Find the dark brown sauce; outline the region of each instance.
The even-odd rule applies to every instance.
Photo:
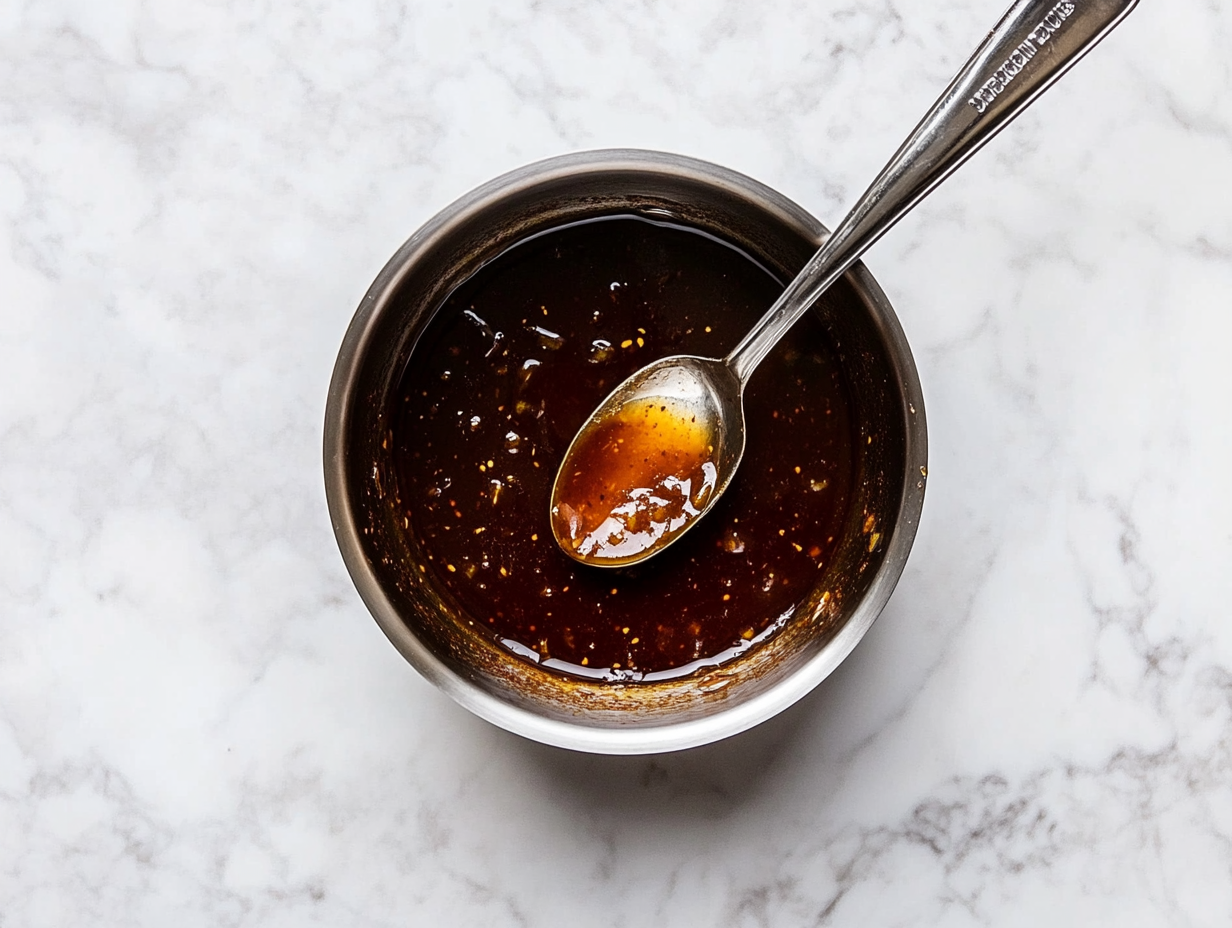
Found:
[[[559,228],[518,244],[478,271],[445,301],[420,339],[402,379],[392,420],[398,499],[430,566],[466,613],[514,653],[565,673],[619,680],[659,679],[721,662],[774,633],[811,589],[834,547],[851,493],[854,425],[839,364],[822,325],[811,316],[801,320],[763,364],[746,391],[747,448],[739,473],[713,511],[669,550],[638,566],[610,569],[582,566],[558,549],[549,520],[549,496],[562,455],[581,425],[612,388],[648,362],[672,353],[720,357],[731,348],[781,291],[781,283],[742,252],[693,230],[631,217],[613,217]]]

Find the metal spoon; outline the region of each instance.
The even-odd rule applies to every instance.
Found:
[[[597,566],[624,566],[644,560],[676,541],[714,505],[734,476],[745,449],[743,391],[753,371],[795,321],[889,228],[1055,81],[1129,13],[1138,0],[1019,0],[1010,8],[849,213],[764,316],[724,360],[683,355],[666,357],[641,369],[616,388],[592,414],[568,448],[554,482],[550,511],[554,535],[564,551],[580,562]],[[674,457],[656,471],[619,457],[626,442],[636,443],[648,436],[661,457],[671,448]]]

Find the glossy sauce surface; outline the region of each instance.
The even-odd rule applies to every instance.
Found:
[[[563,227],[518,244],[481,269],[447,298],[421,337],[402,377],[391,418],[397,501],[438,582],[481,627],[516,654],[564,673],[614,680],[662,679],[726,660],[774,633],[811,589],[834,546],[851,492],[854,425],[838,360],[821,324],[810,315],[800,322],[761,366],[746,390],[747,447],[737,478],[711,513],[670,549],[637,566],[613,569],[584,566],[561,552],[548,516],[552,481],[573,435],[612,388],[645,364],[670,353],[722,357],[776,297],[782,285],[744,253],[699,232],[631,217],[615,217]],[[624,468],[648,467],[659,477],[705,481],[703,436],[691,434],[669,409],[629,410],[678,431],[679,458],[649,466],[653,443],[609,466],[597,459],[577,475],[580,498],[602,494]],[[691,483],[652,511],[633,507],[632,519],[679,518],[699,490]],[[616,422],[595,446],[598,457],[618,439],[631,422]],[[575,512],[584,536],[599,527],[590,516]]]

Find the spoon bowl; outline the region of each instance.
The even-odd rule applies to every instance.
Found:
[[[570,443],[553,485],[551,510],[553,533],[562,550],[579,562],[604,567],[619,567],[641,560],[685,534],[719,499],[737,470],[746,445],[742,383],[724,360],[677,354],[660,359],[638,370],[613,390]],[[687,462],[669,456],[671,447],[684,450]],[[630,427],[613,430],[614,423]]]

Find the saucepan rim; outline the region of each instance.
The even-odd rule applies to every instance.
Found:
[[[325,415],[323,451],[326,498],[335,536],[348,571],[364,603],[392,643],[421,674],[471,712],[507,730],[540,742],[575,750],[611,754],[651,754],[699,746],[726,738],[771,718],[810,692],[844,660],[881,613],[900,577],[914,541],[923,504],[927,461],[927,431],[918,373],[905,336],[887,297],[861,262],[846,273],[875,318],[903,405],[905,462],[897,519],[878,571],[842,626],[816,654],[765,690],[700,718],[648,725],[589,725],[583,712],[574,719],[549,718],[504,700],[448,664],[420,640],[392,603],[362,546],[358,519],[347,490],[348,427],[353,415],[357,381],[377,324],[411,264],[464,216],[480,215],[511,196],[564,176],[610,172],[657,174],[727,190],[758,205],[780,221],[807,229],[820,240],[826,233],[822,224],[784,195],[736,171],[679,154],[633,149],[603,149],[566,154],[525,165],[482,185],[442,210],[402,245],[376,277],[358,307],[343,340],[331,379]]]

